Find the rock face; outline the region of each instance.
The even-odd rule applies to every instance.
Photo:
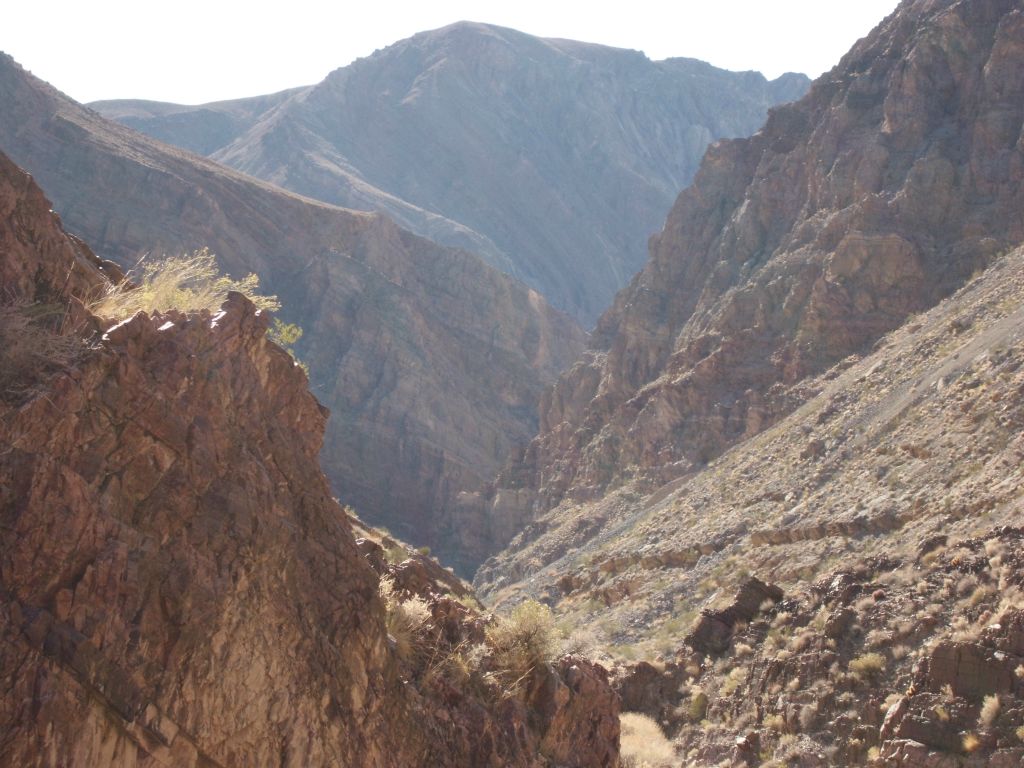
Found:
[[[881,336],[956,288],[993,256],[1024,240],[1024,144],[1020,141],[1024,107],[1024,13],[1011,0],[952,1],[910,0],[861,42],[799,102],[773,110],[764,128],[752,138],[720,142],[709,150],[693,185],[680,196],[660,235],[652,240],[650,261],[599,322],[588,353],[561,377],[542,404],[541,431],[524,458],[499,481],[521,494],[520,514],[528,517],[565,499],[584,502],[637,477],[650,489],[696,470],[732,445],[764,430],[803,401],[802,382],[853,353],[860,353]]]
[[[547,765],[550,756],[573,766],[613,766],[618,756],[617,702],[600,670],[581,660],[537,667],[533,674],[549,681],[549,693],[504,698],[441,680],[407,680],[387,633],[377,574],[357,545],[342,508],[333,500],[316,460],[327,416],[288,354],[265,338],[267,321],[242,294],[231,293],[219,313],[136,315],[96,337],[87,323],[61,329],[89,340],[76,361],[49,375],[26,399],[0,398],[0,724],[0,763],[23,766],[280,766]],[[100,267],[63,234],[48,204],[29,179],[0,155],[0,269],[7,301],[64,303],[88,320],[79,301],[104,284]],[[464,610],[450,621],[454,633],[471,633],[479,623]],[[433,581],[422,586],[435,613],[447,600]]]
[[[297,353],[311,366],[313,390],[332,410],[322,462],[339,495],[373,522],[385,524],[405,539],[430,547],[468,573],[485,553],[473,542],[488,539],[486,521],[478,518],[459,526],[438,514],[459,491],[478,489],[495,474],[514,446],[526,442],[536,429],[536,406],[543,388],[582,348],[584,333],[536,293],[467,253],[446,249],[405,232],[381,215],[359,214],[306,200],[154,141],[100,117],[27,74],[9,58],[0,56],[0,148],[41,180],[69,227],[86,238],[101,255],[129,266],[143,253],[176,253],[209,245],[225,269],[236,275],[257,272],[264,288],[282,299],[284,319],[305,328]]]
[[[783,591],[776,586],[767,584],[756,578],[751,578],[742,585],[731,605],[721,610],[706,610],[702,612],[697,622],[685,638],[686,644],[697,652],[708,654],[721,653],[729,647],[737,623],[747,624],[759,615],[763,610],[774,606],[783,596]]]
[[[562,40],[545,40],[500,27],[465,22],[416,35],[334,72],[318,85],[269,98],[261,114],[249,99],[190,108],[141,102],[102,102],[93,107],[138,129],[304,195],[357,209],[385,211],[404,227],[441,243],[468,248],[530,285],[589,327],[644,262],[648,236],[659,227],[679,190],[690,182],[706,146],[716,138],[749,135],[763,123],[768,106],[802,97],[809,82],[803,75],[786,75],[771,83],[755,72],[731,73],[688,58],[653,62],[638,52]]]

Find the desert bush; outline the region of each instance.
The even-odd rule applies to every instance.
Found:
[[[498,617],[493,625],[486,629],[487,641],[492,650],[495,672],[508,683],[515,686],[537,667],[549,662],[555,649],[555,631],[553,617],[549,608],[535,601],[527,601],[517,606],[508,617]]]
[[[737,667],[730,671],[721,685],[720,692],[721,696],[727,696],[731,695],[743,685],[746,674],[742,667]]]
[[[72,334],[62,334],[61,329],[66,316],[63,306],[14,301],[0,306],[0,399],[17,399],[31,390],[48,374],[69,366],[85,352],[86,346],[82,339]]]
[[[675,753],[671,743],[665,736],[659,725],[647,715],[633,712],[625,712],[620,715],[621,734],[620,739],[621,765],[625,768],[667,768],[675,764]]]
[[[296,324],[286,323],[275,316],[267,332],[267,337],[288,352],[295,364],[299,366],[309,376],[308,366],[298,358],[294,346],[301,338],[304,332],[302,328]],[[426,554],[429,554],[429,547]]]
[[[702,688],[698,686],[694,686],[690,692],[686,715],[689,720],[693,722],[699,722],[705,718],[709,705],[709,698]]]
[[[406,548],[399,544],[395,543],[385,548],[384,553],[386,561],[390,564],[395,565],[401,563],[410,558],[410,552]]]
[[[964,752],[970,754],[977,750],[981,744],[981,742],[977,735],[973,733],[966,733],[962,739],[962,745]]]
[[[817,703],[812,703],[803,706],[800,711],[799,716],[800,725],[803,732],[810,732],[813,728],[816,722],[818,714],[818,707]]]
[[[604,644],[604,640],[597,630],[587,627],[580,627],[569,632],[559,645],[559,655],[571,654],[594,660],[597,656],[603,655],[601,650]]]
[[[862,679],[867,679],[875,677],[885,669],[886,665],[885,658],[880,654],[872,652],[864,654],[850,661],[848,667],[850,672]]]
[[[218,310],[230,291],[244,293],[259,309],[272,311],[281,307],[275,296],[258,295],[259,280],[255,273],[237,281],[219,273],[213,253],[204,248],[191,253],[142,263],[133,273],[109,289],[104,295],[88,306],[93,313],[107,319],[119,320],[129,318],[141,310],[148,313],[175,309],[181,311]]]
[[[429,608],[425,600],[418,595],[402,600],[392,578],[385,576],[379,581],[379,591],[386,608],[386,629],[394,640],[396,653],[403,661],[414,661],[425,653],[428,636],[428,626],[431,616]]]
[[[993,694],[985,697],[980,711],[978,723],[981,728],[986,729],[990,729],[994,724],[999,715],[1001,707],[1001,702],[998,694]]]

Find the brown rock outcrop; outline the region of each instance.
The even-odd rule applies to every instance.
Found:
[[[729,647],[735,625],[739,622],[748,623],[763,611],[772,608],[783,596],[783,591],[775,585],[767,584],[756,578],[751,578],[742,585],[731,605],[721,610],[704,610],[685,639],[686,644],[700,653],[721,653]]]
[[[486,518],[454,519],[445,511],[458,492],[480,490],[495,474],[514,447],[525,443],[537,431],[536,405],[545,386],[582,350],[584,332],[535,293],[468,253],[446,249],[405,232],[381,215],[361,214],[310,201],[150,139],[87,110],[25,72],[6,56],[0,56],[0,148],[33,174],[53,198],[69,228],[81,234],[102,256],[133,265],[141,253],[177,253],[209,245],[223,268],[237,276],[256,271],[264,289],[281,297],[283,318],[305,328],[296,352],[310,366],[313,390],[332,410],[321,461],[339,496],[372,523],[386,525],[402,538],[429,547],[465,573],[484,556],[491,536]]]
[[[681,194],[661,233],[652,240],[650,261],[599,322],[588,353],[544,396],[540,432],[519,464],[508,469],[498,483],[535,494],[523,512],[535,515],[564,499],[583,504],[634,478],[647,490],[694,471],[732,445],[764,430],[807,398],[800,383],[867,346],[952,291],[994,255],[1024,240],[1024,147],[1020,140],[1024,111],[1024,13],[1013,0],[908,0],[816,83],[802,101],[774,109],[761,132],[748,139],[719,142],[709,150],[692,186]]]
[[[95,337],[73,363],[53,372],[25,398],[0,400],[0,681],[0,764],[24,766],[375,766],[547,765],[549,753],[578,766],[611,766],[617,761],[616,700],[600,670],[581,662],[543,668],[555,678],[551,693],[513,701],[471,688],[401,679],[404,668],[389,643],[377,575],[358,548],[343,509],[333,500],[316,460],[327,416],[288,354],[265,338],[267,319],[241,294],[231,293],[218,313],[136,315]],[[0,249],[0,274],[16,300],[73,301],[105,282],[99,268],[79,252],[28,178],[0,155],[0,243],[25,246]],[[453,609],[447,612],[452,633],[470,631],[475,624]]]
[[[957,764],[955,756],[965,751],[965,734],[971,734],[976,746],[986,746],[986,756],[994,765],[1006,760],[1024,758],[1024,748],[1019,747],[1015,731],[1024,716],[1024,680],[1015,672],[1024,662],[1023,648],[1015,648],[1024,619],[1024,610],[1012,609],[983,631],[978,641],[944,640],[934,646],[916,670],[914,683],[909,693],[890,708],[881,729],[881,755],[884,766],[897,766]],[[994,715],[987,718],[980,715],[981,706],[986,699],[999,702]],[[1012,747],[996,757],[996,747]]]

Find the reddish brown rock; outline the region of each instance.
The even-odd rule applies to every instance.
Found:
[[[640,661],[625,664],[615,669],[612,684],[614,689],[621,699],[623,711],[643,713],[659,722],[666,722],[679,719],[675,710],[682,700],[685,681],[688,677],[684,665],[674,662],[653,664],[646,661]]]
[[[695,625],[685,637],[686,644],[700,653],[721,653],[727,649],[732,638],[733,629],[737,622],[749,622],[765,608],[766,603],[771,606],[783,598],[783,592],[778,586],[766,584],[756,578],[750,578],[741,587],[730,606],[721,610],[703,610]]]
[[[528,699],[540,718],[539,730],[542,735],[541,752],[555,764],[576,768],[587,766],[610,768],[618,765],[619,715],[619,699],[609,686],[607,673],[602,667],[579,657],[566,656],[556,662],[552,669],[543,671]]]
[[[503,765],[537,768],[548,763],[544,753],[573,756],[579,766],[613,765],[617,759],[616,698],[599,670],[582,663],[554,668],[554,693],[512,700],[479,680],[463,688],[426,668],[416,680],[402,679],[406,667],[389,645],[377,575],[357,545],[344,511],[332,497],[316,460],[328,414],[310,394],[304,374],[265,334],[268,320],[243,295],[231,292],[219,312],[139,314],[111,328],[71,363],[51,371],[26,397],[0,400],[0,764],[14,766],[197,766],[232,765],[329,766]],[[16,299],[74,300],[74,292],[102,285],[103,275],[62,233],[39,191],[0,155],[0,238],[24,246],[0,250],[0,275],[26,275],[8,283]],[[456,641],[480,635],[479,622],[450,598],[436,598],[430,623],[440,653],[446,634]],[[434,580],[425,586],[432,595],[443,590]]]
[[[1016,680],[1014,672],[1021,658],[974,643],[947,641],[937,645],[930,653],[925,674],[929,690],[939,690],[948,684],[955,695],[978,699],[987,695],[1013,692]]]

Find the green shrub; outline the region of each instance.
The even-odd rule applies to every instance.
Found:
[[[300,326],[290,323],[285,323],[275,316],[267,332],[267,337],[288,352],[295,364],[302,368],[308,378],[309,374],[308,366],[299,359],[294,349],[294,345],[300,340],[304,332]]]

